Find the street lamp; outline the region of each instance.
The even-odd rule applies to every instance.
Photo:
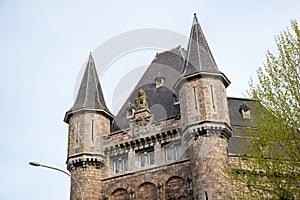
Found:
[[[55,170],[63,173],[69,176],[69,178],[70,176],[73,181],[74,179],[74,181],[77,185],[80,191],[81,197],[82,200],[84,200],[83,194],[80,186],[76,179],[70,174],[67,172],[61,169],[54,167],[38,163],[39,162],[29,162],[30,165],[37,167],[43,167]]]

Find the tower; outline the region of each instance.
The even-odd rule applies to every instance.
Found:
[[[231,83],[224,74],[220,72],[215,62],[195,14],[194,18],[181,77],[179,79],[175,86],[179,96],[181,115],[182,137],[182,143],[187,157],[191,158],[191,164],[194,196],[199,199],[228,199],[231,194],[230,185],[222,175],[225,169],[228,158],[228,140],[231,136],[231,129],[226,91],[226,87]]]
[[[78,182],[82,190],[85,199],[91,199],[91,200],[99,198],[99,189],[101,186],[101,180],[102,174],[105,169],[105,158],[103,146],[103,138],[109,134],[111,123],[113,116],[108,109],[105,103],[99,79],[96,70],[94,61],[91,54],[90,55],[88,61],[81,83],[76,100],[72,108],[66,112],[64,120],[69,125],[68,146],[67,167],[71,174]],[[75,200],[80,199],[80,191],[76,184],[72,179],[71,186],[71,200]]]

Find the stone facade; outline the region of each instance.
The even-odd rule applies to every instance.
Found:
[[[224,174],[229,166],[229,148],[230,139],[233,134],[235,144],[238,139],[232,129],[238,127],[232,114],[237,108],[232,105],[226,94],[226,88],[230,83],[224,74],[219,71],[215,63],[196,17],[195,15],[188,47],[186,51],[180,47],[158,54],[118,114],[114,117],[106,107],[96,69],[91,54],[74,106],[66,113],[65,122],[69,124],[68,152],[67,167],[73,177],[71,184],[71,200],[80,200],[82,195],[89,200],[107,200],[152,199],[169,200],[196,199],[203,200],[234,198],[232,187]]]

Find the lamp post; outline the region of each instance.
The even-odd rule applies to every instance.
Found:
[[[29,162],[30,165],[37,167],[43,167],[55,170],[63,173],[69,176],[69,178],[70,176],[73,181],[74,179],[74,181],[77,185],[79,189],[81,195],[81,199],[84,200],[83,193],[79,184],[77,181],[72,175],[65,171],[61,169],[54,167],[38,163],[39,162]]]

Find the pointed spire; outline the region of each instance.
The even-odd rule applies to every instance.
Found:
[[[104,111],[108,116],[113,117],[106,105],[102,91],[99,79],[97,73],[94,61],[92,55],[91,51],[90,53],[87,64],[81,83],[77,96],[76,100],[73,106],[70,111],[67,112],[67,114],[79,110],[95,110]]]
[[[197,18],[196,14],[194,12],[194,17],[190,35],[186,56],[183,68],[183,75],[189,75],[199,71],[206,72],[219,73],[219,71],[216,64],[208,45],[200,25]]]

